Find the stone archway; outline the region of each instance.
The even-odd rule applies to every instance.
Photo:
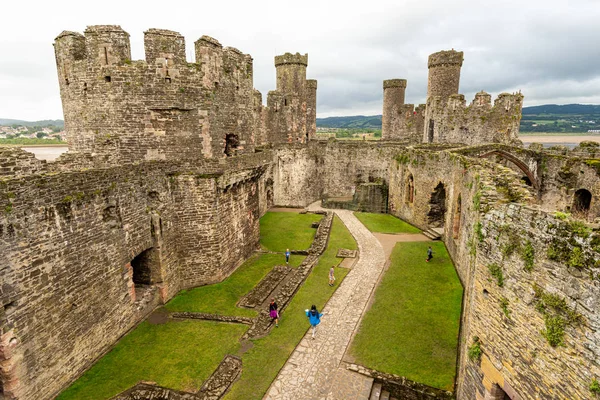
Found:
[[[498,150],[494,150],[483,154],[478,157],[481,158],[489,158],[493,156],[499,156],[508,161],[512,163],[523,172],[531,184],[534,189],[539,190],[539,183],[532,172],[525,163],[516,157],[509,153],[504,151]],[[524,182],[527,184],[527,181]]]
[[[429,226],[433,228],[443,227],[445,222],[446,206],[446,192],[444,184],[440,181],[432,193],[429,204],[430,208],[428,214],[427,214]]]

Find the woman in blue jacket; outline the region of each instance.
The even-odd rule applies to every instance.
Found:
[[[312,337],[313,341],[315,339],[316,329],[317,326],[320,322],[320,318],[324,315],[321,313],[319,313],[315,305],[312,305],[310,310],[305,310],[307,316],[312,327]]]

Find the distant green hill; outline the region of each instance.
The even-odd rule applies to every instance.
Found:
[[[560,115],[573,114],[583,115],[594,114],[600,114],[600,105],[591,105],[575,104],[561,105],[549,104],[545,105],[526,107],[523,108],[523,115],[529,115],[536,114],[534,115],[545,114],[556,114]]]
[[[50,125],[60,127],[64,127],[64,120],[49,120],[31,121],[27,121],[11,119],[4,119],[0,118],[0,125],[5,126],[16,125],[29,127],[38,126],[42,127]]]
[[[382,115],[376,115],[374,116],[357,116],[339,117],[317,118],[316,123],[318,127],[328,128],[363,129],[369,128],[374,129],[381,129],[382,120],[381,122]]]

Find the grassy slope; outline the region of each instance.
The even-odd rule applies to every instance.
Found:
[[[56,399],[59,400],[75,399],[79,400],[96,399],[107,399],[132,386],[141,380],[154,381],[163,386],[181,390],[198,390],[204,380],[208,378],[226,354],[236,352],[239,347],[238,338],[247,330],[246,326],[234,324],[227,324],[203,321],[188,321],[170,322],[159,325],[152,325],[144,321],[136,329],[126,336],[105,356]]]
[[[358,363],[374,369],[407,377],[412,380],[443,389],[452,390],[454,384],[462,295],[462,288],[452,263],[442,242],[407,242],[397,243],[391,256],[391,265],[376,292],[372,307],[365,315],[358,332],[351,346],[351,353]],[[425,261],[428,244],[432,246],[434,257],[428,264]]]
[[[417,228],[392,215],[388,214],[367,213],[361,212],[354,212],[355,216],[372,232],[387,233],[420,233],[421,231]]]
[[[328,247],[311,273],[290,304],[281,315],[280,326],[272,330],[267,337],[253,341],[254,347],[242,355],[243,371],[240,380],[236,382],[229,393],[224,398],[228,400],[237,399],[261,399],[273,380],[305,333],[309,326],[304,310],[314,304],[321,309],[347,274],[348,270],[340,268],[336,270],[336,287],[328,287],[328,271],[331,265],[336,265],[343,260],[335,257],[339,248],[357,249],[357,245],[350,233],[339,219],[335,217]]]
[[[319,221],[322,217],[321,215],[311,214],[302,214],[282,212],[267,212],[260,220],[260,236],[261,246],[267,250],[279,252],[284,252],[288,248],[292,250],[304,250],[309,249],[317,229],[311,228],[312,222]]]
[[[256,285],[276,265],[285,265],[285,257],[280,254],[256,254],[248,260],[233,274],[222,282],[182,291],[165,306],[168,311],[181,311],[200,312],[253,317],[257,315],[257,311],[236,307],[236,303]],[[292,255],[290,259],[290,266],[298,266],[305,257]]]

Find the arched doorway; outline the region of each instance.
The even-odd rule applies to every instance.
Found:
[[[430,207],[428,214],[428,223],[430,227],[444,227],[446,208],[446,193],[445,186],[440,181],[434,190],[431,195],[431,198],[429,203]]]
[[[590,208],[591,201],[592,197],[591,193],[585,189],[580,189],[575,192],[573,201],[572,210],[573,214],[578,215],[576,216],[586,217]]]

